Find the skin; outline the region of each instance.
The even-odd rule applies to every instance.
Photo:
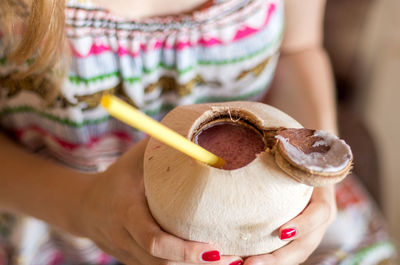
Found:
[[[143,183],[142,162],[146,140],[140,142],[127,152],[105,172],[91,175],[72,170],[33,155],[0,134],[0,159],[3,163],[0,178],[0,208],[13,212],[28,214],[77,235],[90,238],[100,247],[126,264],[165,265],[198,264],[205,263],[201,258],[202,253],[216,249],[213,245],[186,241],[163,232],[150,215],[145,199]],[[337,132],[333,81],[329,61],[322,46],[322,22],[325,0],[286,0],[286,33],[281,56],[272,88],[263,101],[281,109],[302,123],[305,127]],[[315,188],[309,205],[301,214],[280,228],[280,232],[286,228],[296,228],[297,233],[290,244],[270,254],[249,257],[244,260],[244,265],[269,264],[299,264],[306,260],[319,244],[328,226],[335,219],[336,211],[333,187]],[[211,264],[229,264],[241,257],[223,256],[221,260]],[[157,6],[160,0],[147,1],[150,7]],[[138,12],[137,17],[146,15],[148,11]],[[120,3],[126,0],[115,0]],[[197,1],[192,7],[199,5]]]
[[[282,53],[271,89],[262,102],[273,105],[287,113],[299,121],[305,127],[325,130],[337,134],[337,127],[334,88],[331,66],[327,55],[322,45],[322,37],[323,33],[322,26],[325,3],[324,0],[286,0],[286,30],[284,42],[282,46]],[[303,263],[319,245],[328,226],[335,220],[337,211],[333,186],[315,188],[309,204],[305,210],[298,216],[281,227],[279,233],[284,229],[295,228],[297,232],[295,237],[291,238],[292,242],[284,247],[270,254],[251,257],[245,260],[244,265],[273,264],[285,264],[289,265]]]
[[[103,7],[109,10],[113,13],[121,17],[138,19],[151,16],[162,16],[171,14],[175,14],[187,12],[195,8],[203,6],[207,0],[192,0],[188,1],[186,0],[164,1],[157,0],[141,1],[136,1],[118,0],[114,1],[102,0],[95,0],[96,5]]]

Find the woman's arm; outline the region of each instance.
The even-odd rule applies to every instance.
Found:
[[[0,160],[2,165],[0,175],[0,209],[4,209],[13,212],[18,212],[33,216],[71,232],[76,232],[75,222],[78,218],[82,195],[84,194],[92,178],[91,175],[80,173],[34,155],[28,152],[9,139],[0,132]]]
[[[264,101],[282,110],[290,115],[300,122],[304,127],[325,130],[337,134],[336,113],[335,94],[334,87],[329,60],[323,48],[316,47],[291,53],[283,53],[279,62],[275,78],[270,93],[265,97]]]
[[[36,156],[27,152],[0,133],[0,160],[2,164],[0,175],[0,209],[27,214],[38,218],[78,235],[90,238],[101,248],[125,264],[144,264],[148,265],[169,264],[201,264],[211,262],[216,265],[229,264],[241,258],[233,256],[220,256],[215,247],[209,244],[186,241],[164,232],[152,218],[145,199],[143,180],[143,156],[147,141],[141,141],[134,146],[109,168],[105,172],[94,174],[84,174],[59,165],[55,163]]]
[[[282,48],[282,55],[278,65],[276,75],[270,92],[266,96],[263,101],[280,109],[292,116],[307,128],[315,128],[337,133],[335,98],[333,79],[330,64],[322,45],[322,29],[325,0],[286,0],[286,33]],[[251,257],[245,261],[245,265],[266,264],[298,264],[304,262],[319,244],[328,226],[336,218],[336,206],[333,186],[315,188],[309,204],[301,214],[281,227],[278,232],[282,240],[293,240],[290,244],[270,254]]]
[[[264,101],[279,108],[291,115],[306,127],[327,130],[337,134],[335,98],[334,84],[330,62],[322,45],[323,26],[323,20],[325,0],[286,0],[286,33],[281,52],[282,52],[281,58],[278,65],[275,78],[270,91],[266,96]]]

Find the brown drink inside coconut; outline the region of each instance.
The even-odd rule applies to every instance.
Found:
[[[222,168],[228,170],[237,169],[247,165],[255,159],[257,154],[258,154],[266,150],[266,144],[263,135],[252,126],[240,120],[227,119],[225,120],[220,120],[217,122],[209,124],[200,130],[195,137],[194,142],[198,144],[214,154],[224,159],[225,163]]]

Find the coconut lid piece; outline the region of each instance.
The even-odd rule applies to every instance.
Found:
[[[333,134],[327,132],[302,128],[300,129],[293,129],[289,128],[277,130],[275,138],[278,140],[275,150],[275,159],[280,168],[293,177],[302,183],[314,186],[318,186],[336,183],[342,180],[351,170],[353,157],[350,147],[342,140]]]

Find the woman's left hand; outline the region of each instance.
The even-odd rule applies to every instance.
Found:
[[[321,241],[329,225],[335,220],[337,212],[334,191],[334,186],[330,187],[323,187],[315,188],[309,204],[301,214],[284,225],[279,230],[279,235],[282,240],[293,240],[289,244],[269,254],[254,256],[248,258],[244,261],[244,265],[293,265],[302,263],[307,260],[307,259],[317,247]]]

